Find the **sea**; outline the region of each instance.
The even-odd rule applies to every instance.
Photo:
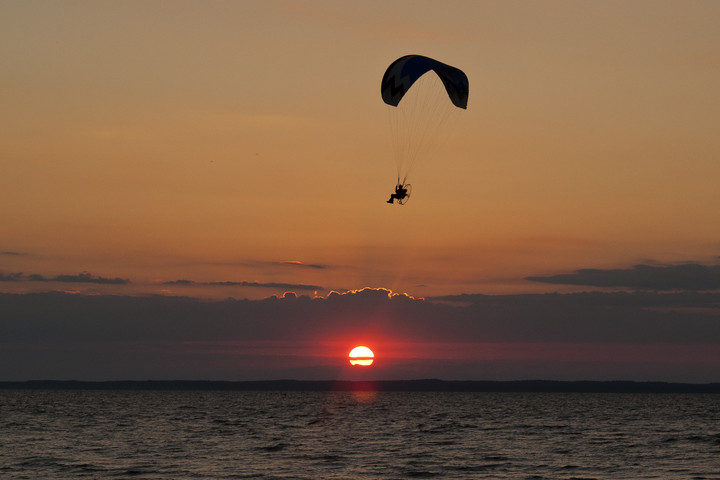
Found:
[[[413,392],[290,391],[16,390],[0,390],[0,479],[14,479],[334,479],[720,479],[720,396],[712,394]]]

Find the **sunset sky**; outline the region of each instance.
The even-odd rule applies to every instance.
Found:
[[[720,3],[712,1],[605,1],[601,2],[427,1],[20,1],[0,0],[0,298],[7,312],[0,321],[0,379],[59,378],[325,378],[335,375],[334,363],[355,345],[374,341],[395,364],[376,362],[375,376],[386,378],[616,378],[720,382],[720,308],[720,30]],[[404,207],[385,203],[396,182],[387,107],[380,98],[381,75],[394,59],[415,52],[463,69],[470,81],[469,107],[454,117],[451,135],[412,173],[413,197]],[[184,335],[145,335],[137,319],[173,330],[172,312],[182,312]],[[193,357],[190,344],[220,351],[223,360]],[[273,327],[256,336],[247,324],[271,317]],[[110,331],[128,331],[110,360]],[[93,370],[86,365],[101,350],[109,356]],[[424,326],[419,329],[397,317],[411,314]],[[195,367],[175,371],[180,356]],[[307,302],[299,318],[293,302]],[[143,352],[124,365],[128,351]],[[182,308],[191,300],[197,318]],[[80,325],[93,319],[92,333]]]

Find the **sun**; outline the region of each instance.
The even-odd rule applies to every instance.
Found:
[[[357,346],[350,351],[349,356],[349,360],[351,365],[362,366],[369,366],[373,364],[374,360],[374,353],[368,347],[362,346]]]

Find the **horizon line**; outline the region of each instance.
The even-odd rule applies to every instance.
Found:
[[[312,380],[279,379],[275,380],[114,380],[96,381],[74,380],[44,380],[0,381],[0,390],[20,389],[25,390],[152,390],[170,391],[188,390],[283,391],[351,391],[402,392],[535,393],[720,393],[720,382],[693,383],[650,380],[646,381],[628,380],[455,380],[429,379],[383,380]]]

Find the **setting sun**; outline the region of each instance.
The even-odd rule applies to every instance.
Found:
[[[368,347],[362,346],[357,346],[350,351],[349,356],[349,360],[351,365],[364,366],[369,366],[373,364],[374,358],[374,353]]]

